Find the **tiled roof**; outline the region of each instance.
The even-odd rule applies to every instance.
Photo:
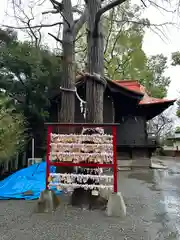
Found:
[[[150,97],[147,92],[144,86],[143,86],[136,80],[114,80],[112,81],[118,83],[119,86],[124,87],[131,91],[138,93],[144,94],[143,98],[142,99],[139,103],[139,105],[155,104],[166,103],[172,103],[176,101],[175,99],[168,99],[162,98],[164,99]]]

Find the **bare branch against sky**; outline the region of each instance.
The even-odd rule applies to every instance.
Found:
[[[58,0],[7,0],[10,4],[8,8],[8,13],[12,13],[13,17],[15,17],[18,22],[17,26],[10,24],[6,24],[6,26],[16,27],[16,29],[23,29],[23,24],[21,20],[21,25],[19,23],[18,18],[21,14],[21,18],[22,20],[22,10],[26,11],[26,15],[27,14],[31,15],[29,9],[33,7],[35,17],[34,21],[31,21],[31,28],[37,26],[44,25],[41,27],[46,27],[47,25],[52,26],[56,26],[56,21],[58,27],[58,23],[62,21],[63,16],[60,17],[59,14],[53,14],[56,13],[61,13],[60,9],[62,6],[62,1]],[[141,7],[148,8],[152,6],[165,14],[172,13],[177,13],[179,8],[179,0],[168,1],[162,0],[143,0],[138,3],[143,6]],[[113,7],[127,0],[114,0],[112,1],[104,1],[104,5],[97,15],[96,19],[97,23],[102,14],[113,6]],[[76,17],[82,14],[84,10],[84,0],[72,0],[73,6],[73,11]],[[152,23],[152,30],[153,28],[153,24],[155,28],[156,28],[161,25],[170,24],[166,22],[162,23]],[[164,37],[159,30],[158,33],[163,39]],[[57,31],[57,28],[54,28],[54,31]],[[155,32],[157,32],[157,29],[154,28]],[[54,9],[51,7],[53,5]],[[136,2],[138,1],[133,1]]]
[[[62,30],[61,25],[62,27],[63,18],[61,10],[62,4],[60,0],[8,0],[9,3],[7,11],[8,15],[8,19],[13,19],[13,23],[3,24],[0,26],[6,27],[13,28],[24,34],[29,36],[29,26],[32,30],[43,34],[42,41],[49,42],[48,37],[51,34],[57,38],[61,40]],[[179,0],[168,1],[162,0],[144,0],[139,2],[139,7],[143,9],[153,8],[157,9],[157,14],[169,15],[173,15],[172,21],[156,22],[157,21],[151,22],[146,21],[142,22],[138,20],[134,19],[132,22],[146,26],[154,33],[164,42],[168,42],[169,36],[169,26],[174,26],[178,27],[177,22],[176,15],[178,19],[179,7]],[[80,28],[85,20],[87,13],[84,12],[84,0],[72,0],[73,6],[72,8],[75,21],[74,24],[75,24],[74,29],[76,35]],[[112,7],[126,1],[127,0],[107,0],[103,2],[103,6],[95,18],[97,23],[101,17],[101,15]],[[131,1],[137,5],[137,1]],[[114,18],[113,21],[117,21]]]

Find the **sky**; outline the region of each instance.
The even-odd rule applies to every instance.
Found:
[[[179,42],[180,36],[180,31],[177,27],[172,25],[168,25],[164,30],[165,37],[162,38],[163,34],[161,34],[161,37],[159,36],[151,30],[147,30],[145,34],[143,46],[144,51],[148,56],[162,53],[168,57],[168,63],[169,67],[166,72],[166,75],[171,77],[171,83],[168,90],[167,98],[178,98],[180,95],[180,86],[178,76],[180,72],[180,67],[172,67],[170,63],[171,63],[171,52],[175,52],[180,50],[180,46]],[[149,19],[153,23],[157,23],[172,22],[177,22],[177,14],[173,14],[168,12],[156,10],[157,8],[148,5],[143,14],[143,16]],[[0,0],[1,4],[0,13],[0,23],[15,25],[15,21],[11,19],[6,16],[5,18],[5,12],[7,9],[7,0]],[[134,3],[140,4],[140,0],[132,0],[133,4]],[[169,5],[164,7],[169,9]],[[158,0],[161,1],[161,6],[162,4],[162,0]],[[172,3],[172,9],[174,7]]]
[[[177,26],[169,25],[164,29],[165,38],[164,36],[162,40],[156,33],[155,33],[150,30],[146,32],[144,40],[143,48],[147,55],[161,54],[162,53],[166,56],[168,57],[168,63],[169,67],[166,72],[167,77],[169,75],[171,79],[171,83],[168,90],[168,93],[167,97],[172,98],[176,98],[180,96],[180,82],[178,78],[180,78],[178,76],[180,72],[180,67],[175,67],[171,66],[171,53],[173,52],[180,51],[180,46],[179,42],[180,36],[180,29],[177,28]],[[151,22],[152,23],[176,22],[180,21],[176,19],[176,14],[167,13],[163,11],[159,12],[156,8],[152,7],[151,7],[145,11],[144,16],[148,18]]]

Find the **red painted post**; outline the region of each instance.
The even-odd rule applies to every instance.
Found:
[[[117,193],[118,189],[117,180],[118,182],[117,177],[117,159],[116,144],[117,144],[116,139],[116,126],[114,126],[112,127],[113,137],[113,155],[114,171],[114,192]]]
[[[48,131],[47,136],[47,147],[46,162],[46,189],[49,189],[48,182],[49,177],[50,173],[50,153],[51,145],[50,147],[51,140],[52,126],[48,126],[47,133]]]

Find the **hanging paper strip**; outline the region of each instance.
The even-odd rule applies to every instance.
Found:
[[[112,136],[104,134],[103,129],[101,134],[86,135],[82,134],[51,134],[51,148],[50,157],[51,161],[62,162],[83,163],[104,164],[108,164],[113,162],[113,149]],[[102,171],[97,167],[96,169],[88,168],[83,168],[76,167],[76,173],[62,173],[56,173],[50,174],[49,182],[49,186],[55,186],[59,189],[67,188],[68,189],[81,188],[94,190],[101,189],[113,189],[112,180],[114,175],[102,175]],[[89,178],[91,180],[92,184],[88,183]]]

